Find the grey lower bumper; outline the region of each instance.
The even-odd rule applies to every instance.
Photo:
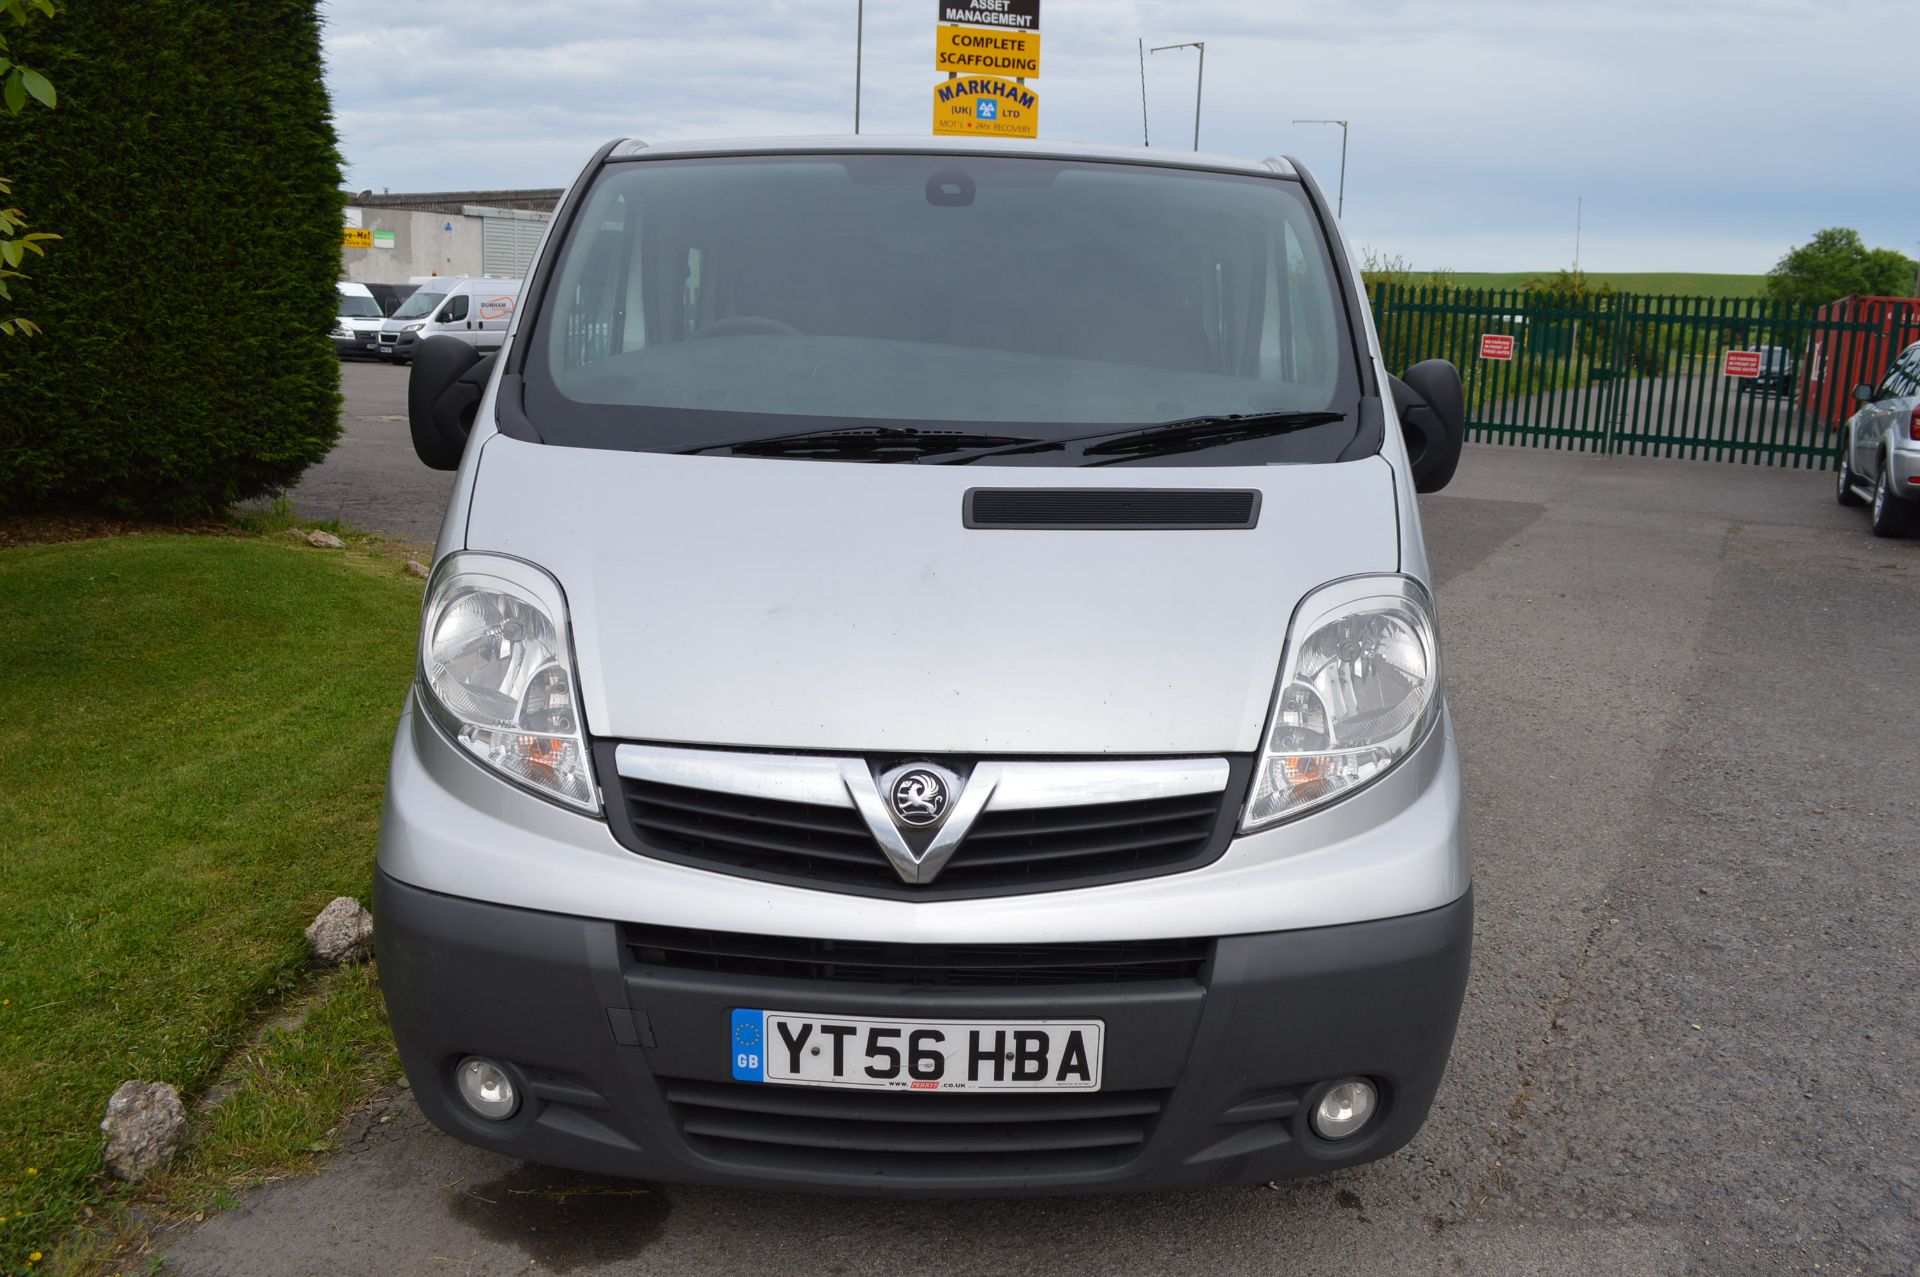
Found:
[[[1889,468],[1893,479],[1892,489],[1898,495],[1915,500],[1920,500],[1920,446],[1910,447],[1897,447],[1891,452]]]
[[[673,969],[640,962],[621,924],[506,908],[423,891],[378,874],[375,909],[381,978],[396,1040],[418,1103],[436,1125],[471,1143],[535,1162],[672,1182],[874,1193],[995,1195],[1145,1190],[1248,1183],[1315,1173],[1380,1158],[1407,1143],[1424,1121],[1444,1071],[1466,980],[1472,923],[1471,895],[1428,913],[1328,928],[1220,938],[1197,977],[1116,984],[935,988]],[[743,1005],[875,1017],[962,1019],[1102,1018],[1108,1027],[1102,1092],[1031,1097],[846,1092],[732,1082],[729,1064],[729,1010]],[[1374,1126],[1338,1145],[1314,1137],[1305,1120],[1323,1085],[1354,1075],[1375,1080],[1385,1100]],[[451,1087],[455,1064],[476,1053],[505,1063],[527,1098],[508,1121],[492,1123],[469,1114]]]

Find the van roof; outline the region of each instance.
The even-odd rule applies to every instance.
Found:
[[[423,289],[430,289],[443,284],[449,289],[455,286],[465,285],[498,287],[507,286],[517,288],[522,287],[524,280],[517,278],[458,275],[436,275],[438,276],[415,277],[411,282]]]
[[[849,135],[743,138],[650,143],[634,138],[621,139],[609,152],[609,160],[672,159],[701,156],[870,152],[945,153],[1134,163],[1264,175],[1297,176],[1300,171],[1290,159],[1271,158],[1261,161],[1178,149],[1120,146],[1047,140],[1034,141],[957,137]]]

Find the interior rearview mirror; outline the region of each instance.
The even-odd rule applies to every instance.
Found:
[[[433,336],[416,345],[408,386],[408,418],[415,452],[428,467],[444,470],[457,470],[479,404],[498,357],[498,351],[482,358],[474,346],[454,336]]]
[[[1862,403],[1872,402],[1874,396],[1874,388],[1866,384],[1860,384],[1855,386],[1852,392],[1854,399]]]
[[[1403,377],[1390,378],[1393,400],[1407,446],[1416,492],[1440,491],[1449,483],[1457,467],[1464,442],[1465,416],[1463,387],[1459,373],[1450,362],[1435,359],[1421,362],[1406,370]]]

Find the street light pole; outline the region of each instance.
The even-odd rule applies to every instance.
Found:
[[[1196,99],[1193,148],[1196,152],[1199,148],[1200,120],[1204,73],[1205,41],[1194,41],[1152,48],[1148,51],[1155,52],[1193,47],[1199,51],[1198,73],[1196,83]]]
[[[1337,217],[1343,216],[1344,200],[1344,180],[1347,156],[1349,121],[1340,119],[1315,119],[1307,120],[1295,119],[1293,123],[1337,125],[1342,129],[1342,145],[1338,195],[1337,200]]]
[[[1147,100],[1146,82],[1144,70],[1144,40],[1137,38],[1142,102],[1143,134],[1143,147],[1150,147],[1150,137],[1148,125]]]
[[[861,126],[861,72],[863,52],[864,0],[857,0],[856,41],[856,74],[854,124],[853,134],[859,135]]]

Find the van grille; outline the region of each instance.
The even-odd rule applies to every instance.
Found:
[[[963,1178],[1004,1179],[1025,1174],[1091,1174],[1123,1164],[1141,1151],[1164,1104],[1166,1091],[1130,1091],[1063,1094],[954,1094],[836,1090],[660,1078],[661,1090],[690,1146],[707,1157],[748,1167],[912,1179]]]
[[[1227,797],[1245,790],[1245,762],[1235,760],[1225,792],[1069,807],[983,812],[934,882],[909,886],[902,881],[855,810],[619,778],[623,801],[612,811],[614,832],[634,850],[687,864],[751,877],[922,899],[1055,890],[1169,873],[1196,867],[1219,857],[1231,835],[1234,810]]]
[[[1210,954],[1211,942],[1201,939],[1019,945],[930,945],[750,935],[630,924],[623,937],[634,960],[642,965],[683,970],[840,983],[968,988],[1113,984],[1171,980],[1197,981]]]

